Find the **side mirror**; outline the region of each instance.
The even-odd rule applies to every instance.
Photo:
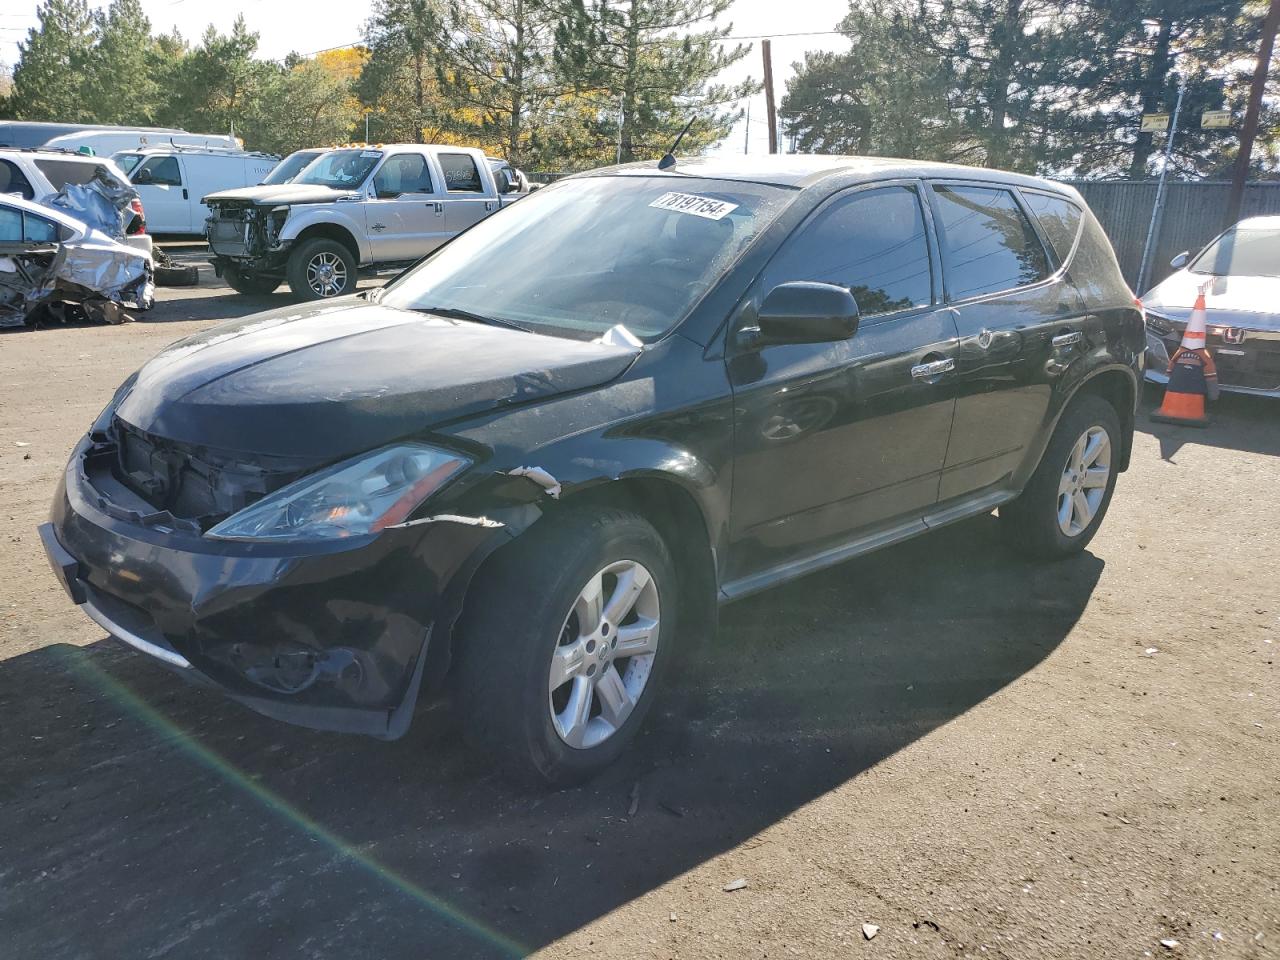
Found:
[[[144,184],[152,182],[153,175],[151,170],[145,168],[137,171],[132,178],[133,184]]]
[[[1189,260],[1189,251],[1182,251],[1170,260],[1170,266],[1176,269],[1180,269],[1184,267]]]
[[[857,331],[860,313],[855,298],[847,288],[820,282],[797,281],[780,284],[768,293],[756,313],[762,341],[768,343],[812,343],[835,342],[847,339]]]

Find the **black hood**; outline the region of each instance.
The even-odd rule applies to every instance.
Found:
[[[219,325],[170,346],[143,367],[115,413],[127,423],[154,436],[220,450],[328,460],[381,445],[442,423],[509,404],[525,403],[602,384],[622,374],[638,353],[638,349],[564,339],[475,323],[454,321],[358,301],[347,300],[282,308]]]

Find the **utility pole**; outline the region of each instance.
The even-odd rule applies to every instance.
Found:
[[[771,61],[771,43],[770,39],[763,39],[762,44],[764,80],[769,138],[769,154],[777,154],[777,129],[772,68]],[[1272,0],[1279,4],[1280,0]]]
[[[1145,291],[1145,282],[1149,274],[1150,264],[1163,215],[1167,174],[1171,160],[1185,88],[1185,75],[1180,74],[1177,96],[1174,111],[1168,133],[1165,151],[1158,182],[1157,191],[1136,284],[1136,291],[1140,297]]]
[[[1260,110],[1277,30],[1280,25],[1280,0],[1272,0],[1262,30],[1262,35],[1245,117],[1240,136],[1239,152],[1234,170],[1224,226],[1232,225],[1239,220],[1252,150],[1259,122]]]
[[[369,141],[370,135],[370,111],[365,111],[365,141],[366,145]]]
[[[751,103],[749,99],[748,101],[745,120],[744,143],[744,155],[749,154],[750,120]]]

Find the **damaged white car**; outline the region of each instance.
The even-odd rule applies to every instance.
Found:
[[[13,196],[0,196],[0,327],[39,323],[45,320],[89,319],[117,323],[130,319],[123,309],[149,310],[154,298],[152,262],[148,255],[61,211]]]

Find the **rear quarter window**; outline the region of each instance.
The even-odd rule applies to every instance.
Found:
[[[29,200],[34,198],[34,191],[22,170],[11,161],[0,159],[0,194],[15,194]]]
[[[1023,196],[1052,247],[1060,264],[1067,264],[1070,260],[1080,233],[1083,217],[1081,209],[1074,203],[1064,197],[1030,191],[1023,191]]]
[[[84,185],[93,179],[99,168],[99,164],[83,161],[55,159],[36,159],[35,164],[49,181],[55,190],[60,191],[68,184]]]

